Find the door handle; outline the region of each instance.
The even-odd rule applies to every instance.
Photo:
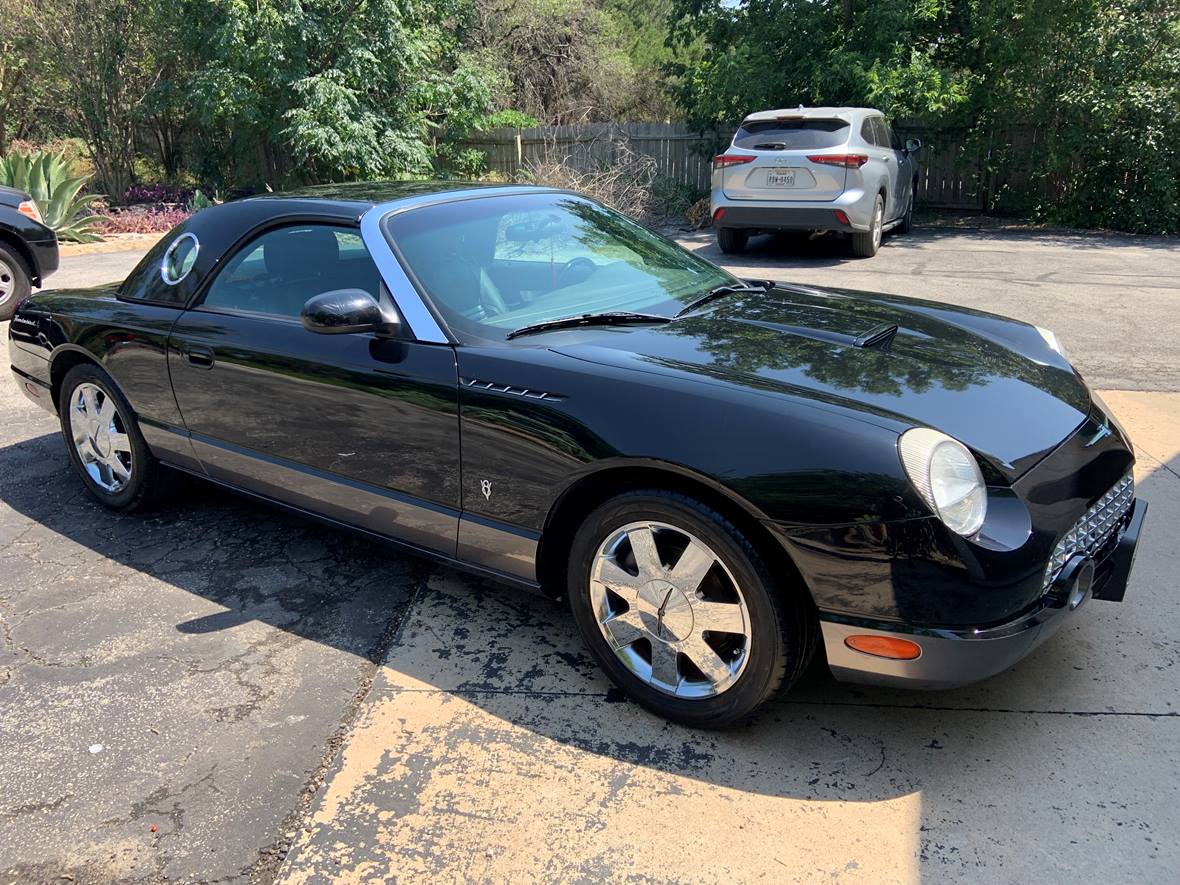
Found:
[[[198,367],[207,369],[212,367],[214,363],[214,354],[212,348],[197,346],[191,346],[186,349],[187,360],[190,364]]]

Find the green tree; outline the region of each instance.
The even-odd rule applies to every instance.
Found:
[[[599,121],[656,119],[676,113],[659,73],[659,66],[671,52],[665,45],[667,18],[673,0],[639,0],[629,4],[616,0],[475,0],[463,27],[463,42],[479,59],[482,67],[496,74],[493,84],[497,109],[516,109],[551,125]]]
[[[701,42],[705,50],[665,66],[688,118],[703,128],[735,123],[751,110],[808,105],[875,106],[896,117],[918,117],[934,128],[956,128],[967,133],[989,208],[1035,214],[1044,219],[1084,226],[1155,232],[1180,231],[1180,154],[1171,148],[1180,140],[1180,9],[1175,0],[743,0],[736,5],[720,0],[675,0],[671,42],[679,47]]]
[[[45,71],[61,85],[62,92],[56,109],[72,133],[86,139],[98,176],[106,190],[118,199],[132,182],[136,146],[136,129],[146,97],[159,79],[158,44],[150,28],[156,19],[156,0],[30,0],[30,19],[41,53],[39,57]]]
[[[671,41],[676,47],[703,41],[705,49],[686,60],[673,61],[667,67],[689,119],[702,127],[737,122],[751,110],[798,105],[871,105],[897,116],[942,114],[964,103],[972,77],[940,38],[949,33],[949,0],[874,0],[870,3],[847,0],[747,0],[735,6],[722,0],[675,0]]]
[[[176,69],[189,72],[178,88],[191,104],[189,111],[202,162],[200,174],[213,180],[279,182],[294,178],[313,181],[352,178],[372,178],[429,171],[433,145],[441,133],[461,119],[473,121],[489,109],[491,96],[484,76],[460,50],[456,35],[464,8],[455,0],[311,0],[299,4],[277,0],[186,0],[176,21],[177,37],[187,62]]]

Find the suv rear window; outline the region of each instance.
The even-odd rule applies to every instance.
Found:
[[[781,150],[827,148],[841,144],[847,139],[849,124],[843,120],[833,119],[811,119],[783,120],[751,121],[744,123],[735,135],[734,147],[761,150]]]

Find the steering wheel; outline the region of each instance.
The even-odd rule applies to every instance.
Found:
[[[591,276],[597,269],[597,265],[590,259],[584,256],[580,256],[567,261],[557,275],[557,289],[565,286],[583,282]],[[575,274],[581,274],[575,278],[571,278]]]

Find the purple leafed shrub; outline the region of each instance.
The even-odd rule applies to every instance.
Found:
[[[124,202],[129,205],[166,203],[187,205],[192,199],[194,192],[193,188],[164,184],[138,184],[130,187],[124,195]]]
[[[122,209],[100,209],[95,214],[102,218],[94,226],[95,231],[104,235],[124,233],[152,233],[165,232],[187,219],[191,213],[186,210],[154,206],[141,206]]]

